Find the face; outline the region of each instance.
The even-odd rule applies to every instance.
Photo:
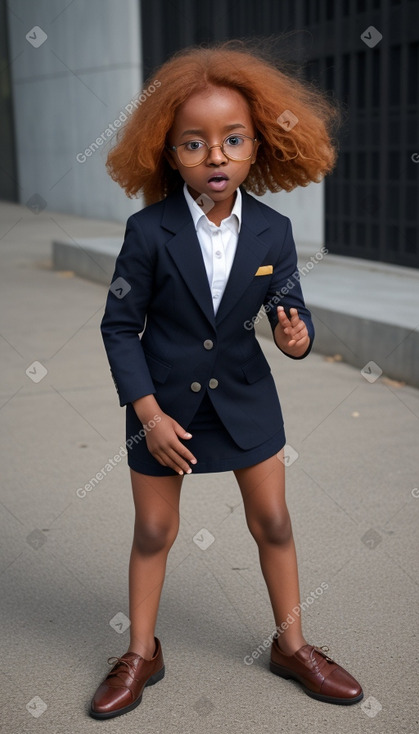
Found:
[[[227,136],[233,136],[230,140],[233,144],[237,142],[234,135],[244,135],[254,138],[256,134],[246,99],[237,90],[221,87],[211,87],[201,92],[194,94],[177,109],[173,125],[168,136],[168,144],[178,146],[184,143],[200,140],[204,141],[210,146],[219,146]],[[255,162],[258,144],[255,143],[252,157],[244,161],[234,161],[225,156],[220,147],[213,147],[204,161],[193,167],[188,167],[182,164],[174,151],[167,154],[171,166],[179,171],[191,194],[196,199],[203,193],[214,201],[214,208],[206,215],[211,219],[211,212],[216,218],[221,211],[226,217],[230,213],[234,202],[236,188],[247,178],[251,165]]]

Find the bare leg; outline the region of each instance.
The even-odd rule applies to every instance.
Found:
[[[242,494],[248,527],[258,546],[262,572],[267,585],[276,625],[278,629],[290,614],[295,620],[279,634],[278,643],[285,654],[292,654],[307,642],[302,635],[301,618],[291,612],[300,602],[298,571],[296,553],[291,523],[285,499],[285,466],[275,455],[270,459],[255,465],[234,472]]]
[[[139,654],[147,660],[152,658],[155,650],[154,635],[159,603],[164,580],[168,553],[178,533],[179,521],[179,504],[182,481],[182,476],[164,477],[153,477],[130,470],[135,510],[134,535],[129,567],[129,586],[130,644],[129,651]]]

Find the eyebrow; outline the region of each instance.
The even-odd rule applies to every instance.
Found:
[[[184,131],[181,135],[181,137],[188,135],[199,135],[203,136],[204,132],[200,129],[189,129]],[[241,128],[246,129],[246,126],[240,123],[235,123],[226,126],[222,129],[226,132],[230,131],[234,129]]]

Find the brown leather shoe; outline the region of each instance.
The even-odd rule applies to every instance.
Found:
[[[155,637],[156,646],[153,658],[149,661],[144,659],[139,655],[132,652],[127,652],[121,657],[112,657],[107,659],[109,664],[115,663],[113,668],[99,686],[92,700],[89,712],[91,716],[97,719],[106,719],[121,715],[130,711],[141,703],[144,688],[158,682],[164,677],[165,671],[163,656],[160,641]]]
[[[363,692],[359,683],[344,669],[336,663],[326,654],[329,648],[321,648],[307,644],[303,646],[292,655],[285,655],[280,649],[276,638],[272,641],[270,669],[273,673],[287,679],[291,678],[299,682],[306,694],[318,700],[330,703],[348,705],[360,701],[363,697]]]

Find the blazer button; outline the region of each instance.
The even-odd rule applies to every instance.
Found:
[[[209,387],[212,389],[214,389],[218,387],[218,380],[214,378],[211,378],[209,381]]]
[[[190,389],[194,392],[199,392],[201,389],[201,384],[198,382],[193,382],[192,384],[191,382]]]
[[[214,345],[212,340],[208,339],[203,342],[203,345],[206,350],[210,350],[212,349]]]

